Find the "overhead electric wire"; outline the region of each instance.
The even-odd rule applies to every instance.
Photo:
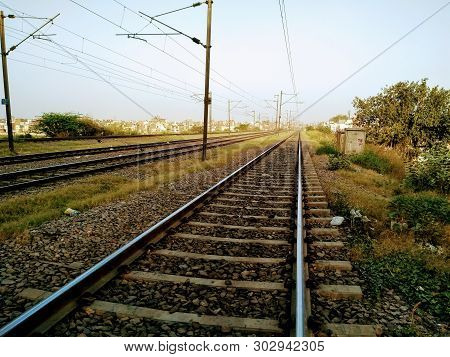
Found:
[[[197,73],[203,76],[203,72],[202,72],[189,64],[183,61],[175,56],[153,44],[144,39],[144,42],[178,62],[191,69]],[[75,4],[98,17],[119,28],[129,33],[133,33],[122,26],[109,19],[86,7],[80,4],[74,0],[68,0]],[[212,79],[211,80],[222,87],[248,100],[248,98],[237,92],[233,89],[223,84],[216,80]],[[254,103],[258,105],[260,104]]]
[[[174,90],[152,84],[154,83],[144,82],[140,79],[136,79],[142,83],[141,84],[146,86],[151,87],[157,90],[169,92],[174,94],[183,95],[189,97],[193,92],[187,90],[179,86],[179,88],[188,92],[189,93],[182,93]],[[138,78],[131,75],[104,65],[95,61],[89,59],[83,58],[84,61],[87,61],[106,68],[108,70],[117,72],[128,76],[135,79]],[[48,48],[43,47],[33,43],[27,43],[29,44],[55,54],[68,58],[72,58],[72,56],[68,56],[62,53],[54,51]],[[147,77],[151,79],[155,78],[125,67],[115,64],[112,62],[93,56],[95,58],[102,60],[119,67],[124,68],[129,71],[135,72],[141,76]],[[79,51],[67,46],[61,45],[67,49],[74,51]],[[88,53],[82,52],[82,54],[90,55]],[[78,57],[81,55],[77,55],[77,59]],[[13,29],[19,31],[21,30]],[[103,69],[102,67],[98,69]],[[12,37],[14,36],[8,35]]]
[[[293,90],[295,95],[297,94],[297,90],[295,81],[295,77],[293,67],[292,55],[290,43],[289,33],[286,13],[284,0],[278,0],[281,18],[282,23],[284,40],[286,48],[290,74]]]
[[[126,9],[130,12],[138,16],[148,22],[146,26],[139,31],[141,31],[151,24],[164,34],[164,31],[154,23],[149,20],[138,12],[128,7],[119,1],[117,0],[111,0]],[[235,87],[244,93],[252,97],[258,101],[262,101],[262,100],[254,96],[234,83],[211,67],[211,71],[226,81],[231,85]],[[175,39],[169,36],[169,39],[180,47],[194,58],[201,63],[204,64],[204,61],[195,54],[180,43]],[[263,107],[251,99],[244,96],[240,94],[237,94],[249,101],[261,107]]]
[[[94,74],[97,76],[123,96],[142,110],[150,116],[153,117],[154,115],[147,109],[131,97],[124,92],[117,86],[113,83],[107,80],[105,77],[94,70],[80,59],[78,59],[79,63],[81,64]],[[77,57],[65,49],[55,41],[54,41],[50,39],[46,39],[46,41],[48,41],[56,45],[62,49],[65,52],[71,56],[75,59],[77,59]],[[35,26],[25,19],[24,21],[28,23],[29,25],[37,30],[39,29],[35,27]]]
[[[180,83],[186,86],[191,86],[197,90],[201,90],[203,88],[181,80],[173,76],[158,70],[142,62],[136,60],[130,57],[99,43],[92,40],[75,32],[64,27],[58,24],[53,24],[53,26],[61,29],[83,40],[93,44],[112,53],[144,67],[150,70],[152,73],[155,72]],[[162,82],[168,85],[174,86],[180,89],[185,89],[171,83],[158,78],[153,77],[154,79]],[[0,3],[12,11],[19,12],[28,15],[28,14],[10,7],[1,1]],[[100,59],[100,58],[93,55],[87,54],[95,58]],[[126,67],[120,66],[124,69]],[[78,51],[84,53],[86,52],[80,51]],[[107,60],[101,59],[105,61]],[[120,65],[114,64],[118,66]]]
[[[30,62],[21,60],[19,59],[11,58],[10,61],[17,62],[34,66],[58,72],[67,74],[78,77],[92,80],[102,82],[104,81],[100,79],[84,75],[74,72],[67,71],[51,67]],[[179,98],[175,98],[165,95],[148,91],[146,90],[141,89],[128,86],[121,84],[113,83],[117,86],[118,86],[129,89],[143,92],[148,93],[154,95],[162,96],[169,99],[180,100],[193,104],[195,104],[194,102],[186,100]]]

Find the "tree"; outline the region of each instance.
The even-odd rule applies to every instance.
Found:
[[[236,128],[237,131],[248,131],[250,126],[250,124],[246,124],[240,123],[242,124],[239,124]]]
[[[80,126],[79,121],[80,114],[68,113],[57,113],[52,112],[48,113],[44,113],[38,120],[35,126],[34,125],[34,130],[38,132],[42,132],[50,137],[61,137],[78,136]]]
[[[343,114],[339,114],[339,115],[334,116],[331,118],[330,118],[329,122],[337,123],[341,122],[345,122],[348,118],[348,116]]]
[[[51,112],[49,113],[44,113],[38,120],[33,129],[35,131],[43,133],[50,137],[65,137],[88,136],[93,136],[108,135],[112,132],[90,118],[85,116],[84,118],[80,114],[68,113],[57,113]]]
[[[447,143],[450,138],[450,91],[440,87],[428,88],[427,79],[423,79],[419,82],[399,82],[389,87],[385,87],[381,92],[374,96],[364,99],[356,97],[353,102],[356,111],[353,124],[363,127],[367,130],[368,139],[376,143],[400,149],[409,156],[417,155],[421,147],[427,149],[439,144]]]

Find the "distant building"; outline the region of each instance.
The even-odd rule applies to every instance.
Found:
[[[325,124],[323,125],[328,127],[334,132],[346,129],[347,128],[352,128],[353,126],[353,120],[348,118],[344,119],[343,117],[342,119],[336,120],[331,120],[327,122],[323,123]]]
[[[16,135],[22,135],[29,134],[32,129],[33,124],[35,123],[35,119],[30,119],[14,118],[12,119],[12,123],[13,133]],[[0,119],[0,135],[6,135],[7,133],[7,124],[6,119]]]

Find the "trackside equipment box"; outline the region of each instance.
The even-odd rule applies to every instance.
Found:
[[[364,149],[365,144],[366,134],[365,130],[360,128],[348,128],[337,132],[336,135],[337,142],[337,146],[340,152],[346,154],[354,154],[362,152]]]

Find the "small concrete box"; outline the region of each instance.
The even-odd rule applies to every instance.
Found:
[[[346,128],[340,138],[340,143],[339,147],[343,152],[345,154],[353,154],[363,152],[365,144],[366,134],[365,130],[360,128]]]

